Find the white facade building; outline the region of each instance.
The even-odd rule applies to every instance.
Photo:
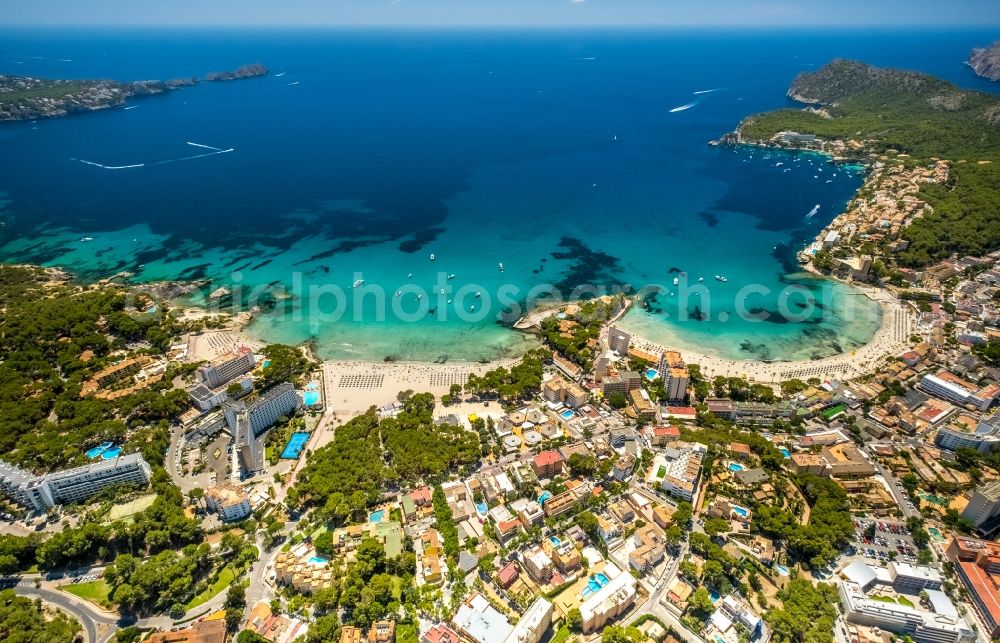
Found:
[[[150,466],[137,452],[41,476],[37,476],[8,463],[0,461],[0,488],[15,502],[32,511],[43,511],[56,505],[75,503],[85,500],[108,486],[120,484],[147,485],[151,474]]]
[[[838,589],[845,617],[848,622],[871,627],[875,627],[899,634],[909,635],[916,643],[970,643],[976,640],[976,634],[964,619],[958,615],[954,607],[944,594],[935,590],[927,590],[928,594],[935,592],[936,601],[931,601],[933,611],[923,611],[897,603],[884,602],[868,598],[860,586],[852,582],[841,582]]]
[[[209,509],[217,513],[221,520],[227,522],[241,520],[251,515],[251,507],[249,496],[237,488],[228,485],[209,489],[205,494],[205,501]]]
[[[252,350],[244,346],[239,350],[221,357],[206,365],[199,367],[195,372],[196,381],[201,382],[210,388],[216,388],[228,382],[238,376],[250,372],[256,365]]]

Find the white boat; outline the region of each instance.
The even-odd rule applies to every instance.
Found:
[[[435,259],[436,258],[434,253],[431,253],[429,258],[430,258],[431,261],[434,261]]]
[[[445,290],[443,289],[444,288],[440,289],[440,294],[443,295],[445,294]]]
[[[88,242],[93,240],[93,237],[87,236],[80,238],[81,243],[82,242]]]
[[[470,312],[475,312],[475,305],[472,305],[470,308]]]
[[[725,277],[720,275],[715,275],[715,279],[718,281],[722,282],[726,282],[729,280]]]
[[[452,304],[452,299],[448,299],[447,302],[448,305]]]
[[[481,297],[481,293],[482,292],[478,291],[475,294],[476,299]]]
[[[396,297],[400,297],[402,293],[401,294],[401,290],[397,290],[395,294]]]
[[[362,279],[356,279],[353,284],[353,288],[357,288],[364,284],[364,280]]]
[[[422,294],[418,294],[417,296],[417,300],[421,300],[422,298]]]
[[[617,135],[614,135],[612,140],[614,141],[618,141],[618,139]]]
[[[413,273],[408,273],[408,278],[412,278],[413,277]]]
[[[504,266],[502,262],[501,261],[498,265],[500,273],[504,271]]]
[[[679,279],[678,277],[674,277],[673,281],[673,285],[676,286],[679,284]]]
[[[455,274],[449,274],[447,277],[448,280],[452,280],[455,279]]]
[[[698,282],[702,282],[704,281],[704,277],[699,277],[698,280]]]

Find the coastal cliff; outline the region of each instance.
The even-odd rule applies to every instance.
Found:
[[[908,71],[878,68],[856,61],[836,60],[815,71],[798,75],[790,84],[788,95],[806,106],[801,109],[785,109],[749,116],[717,143],[744,144],[817,151],[831,155],[834,160],[855,159],[869,168],[865,183],[846,208],[799,257],[825,272],[842,271],[874,280],[892,274],[896,267],[923,267],[952,255],[982,256],[1000,247],[1000,98],[959,88],[934,76]],[[850,266],[865,266],[864,270],[853,270]]]
[[[976,74],[992,81],[1000,81],[1000,41],[996,41],[987,47],[973,49],[967,62]]]
[[[0,121],[18,121],[57,117],[124,106],[130,98],[164,94],[174,90],[199,84],[198,77],[180,78],[165,81],[153,80],[130,82],[121,82],[109,80],[65,80],[6,75],[0,75]],[[236,80],[266,75],[268,71],[264,65],[254,64],[244,66],[232,71],[209,73],[204,80],[211,81]]]

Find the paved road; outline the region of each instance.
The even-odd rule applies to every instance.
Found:
[[[872,457],[871,461],[879,473],[887,481],[891,493],[905,519],[911,516],[919,515],[917,511],[908,507],[910,500],[907,495],[899,490],[898,486],[899,482],[893,475],[878,462],[877,458]]]
[[[33,581],[29,582],[23,582],[14,587],[15,594],[31,598],[38,598],[68,614],[82,625],[88,643],[100,643],[98,629],[100,625],[115,627],[117,622],[117,617],[99,614],[88,606],[80,599],[60,591],[43,588],[36,588]]]

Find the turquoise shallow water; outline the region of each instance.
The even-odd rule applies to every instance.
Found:
[[[64,266],[91,280],[128,270],[140,281],[198,278],[233,287],[244,302],[255,287],[270,293],[250,332],[277,342],[315,341],[323,357],[475,360],[519,353],[535,344],[497,321],[498,314],[516,315],[532,288],[544,285],[568,298],[583,283],[598,293],[659,284],[661,294],[628,314],[621,325],[656,341],[737,358],[804,359],[845,351],[865,341],[878,325],[878,312],[858,310],[863,300],[850,292],[837,295],[828,282],[795,275],[794,252],[843,206],[863,180],[858,170],[830,165],[820,157],[705,145],[749,113],[781,106],[791,77],[839,55],[924,69],[968,85],[982,87],[961,64],[964,50],[986,37],[977,33],[838,33],[542,32],[108,32],[0,32],[0,72],[59,77],[171,78],[262,60],[273,71],[266,79],[205,84],[102,113],[31,123],[0,124],[0,259]],[[705,291],[685,297],[671,281],[681,270],[692,287],[701,275]],[[738,309],[771,313],[765,322],[739,318]],[[798,319],[806,292],[821,304]]]

